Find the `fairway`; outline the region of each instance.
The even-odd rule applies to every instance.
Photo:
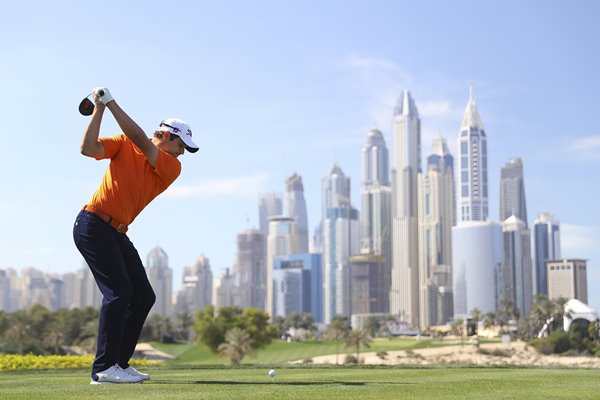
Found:
[[[182,367],[157,367],[149,370],[153,379],[143,384],[89,386],[89,371],[81,369],[4,372],[0,373],[0,399],[40,399],[49,400],[109,398],[128,399],[248,399],[382,399],[528,399],[600,399],[600,371],[579,369],[503,368],[447,368],[351,367],[277,367],[277,377],[271,379],[267,374],[269,367],[246,367],[236,368],[214,367],[192,368]]]

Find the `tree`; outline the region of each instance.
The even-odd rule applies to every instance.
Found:
[[[334,339],[336,342],[336,364],[338,364],[339,352],[339,343],[348,333],[351,329],[349,321],[347,317],[339,315],[336,315],[332,320],[328,328],[327,332],[330,339]]]
[[[31,323],[27,315],[22,311],[18,311],[13,314],[11,325],[7,330],[6,333],[7,338],[13,340],[16,345],[18,354],[24,354],[24,346],[25,342],[31,338],[32,334]]]
[[[368,331],[362,329],[358,330],[353,330],[348,333],[345,338],[345,348],[356,348],[356,356],[357,364],[359,361],[359,357],[361,346],[366,348],[370,348],[371,339],[369,335]]]
[[[269,315],[263,311],[253,308],[248,308],[243,311],[236,307],[224,307],[219,309],[218,316],[213,305],[207,305],[204,309],[196,312],[196,321],[194,326],[197,334],[197,340],[203,343],[214,352],[218,352],[218,346],[225,341],[225,336],[226,332],[236,327],[244,330],[251,336],[253,349],[257,349],[265,346],[271,342],[272,338],[276,336],[277,332],[275,327],[268,323]]]
[[[381,325],[378,319],[374,316],[369,316],[365,322],[364,327],[364,329],[368,332],[369,336],[373,337],[377,335],[381,328]]]
[[[194,320],[192,315],[188,312],[184,312],[177,314],[174,318],[174,335],[177,340],[181,340],[188,341],[190,337],[190,331],[194,324]]]
[[[247,355],[253,354],[253,341],[249,333],[246,331],[237,327],[235,327],[225,333],[225,341],[218,346],[218,353],[230,359],[231,365],[239,365],[243,358]]]

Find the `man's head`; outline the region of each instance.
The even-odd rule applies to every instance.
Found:
[[[159,128],[156,133],[164,132],[164,133],[168,132],[169,140],[179,142],[175,137],[179,138],[183,144],[185,149],[186,150],[194,154],[199,148],[192,140],[192,132],[190,126],[186,123],[180,119],[176,118],[170,118],[165,120],[160,123]]]

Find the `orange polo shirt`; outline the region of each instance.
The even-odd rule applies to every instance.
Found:
[[[181,165],[178,159],[159,148],[156,168],[151,165],[144,154],[125,135],[121,134],[110,138],[98,138],[104,147],[104,156],[97,160],[106,159],[111,160],[99,187],[87,204],[98,208],[119,223],[129,225],[150,202],[167,188],[179,175],[181,171]]]

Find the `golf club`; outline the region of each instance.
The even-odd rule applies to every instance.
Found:
[[[88,98],[94,93],[91,93],[88,95],[80,102],[79,107],[79,111],[82,115],[87,116],[91,115],[93,112],[95,107],[94,103]],[[105,91],[101,90],[98,93],[99,96],[103,96]]]

